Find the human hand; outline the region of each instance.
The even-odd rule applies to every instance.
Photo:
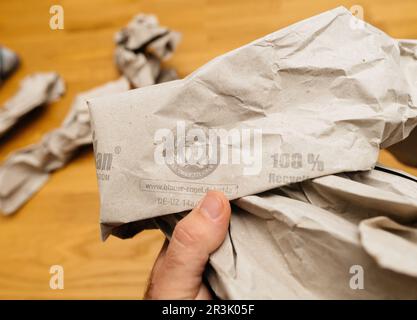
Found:
[[[165,243],[155,263],[151,274],[148,288],[145,294],[145,299],[211,299],[212,297],[208,289],[203,282],[203,273],[210,254],[214,252],[222,243],[226,236],[229,224],[231,211],[230,204],[222,192],[214,191],[209,191],[196,207],[176,225],[170,242]]]

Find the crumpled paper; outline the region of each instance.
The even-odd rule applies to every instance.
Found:
[[[282,187],[260,194],[243,197],[233,202],[230,229],[222,246],[211,256],[207,276],[211,286],[219,298],[228,299],[415,299],[417,295],[416,251],[417,247],[417,179],[404,173],[378,165],[375,170],[325,176]],[[176,214],[155,218],[156,225],[170,238],[176,224],[184,214]],[[363,288],[358,288],[353,280],[356,269],[363,274]]]
[[[180,33],[168,29],[168,28],[159,26],[157,18],[153,15],[149,15],[139,14],[133,18],[131,22],[124,28],[115,35],[115,42],[117,46],[115,52],[115,62],[121,73],[125,75],[135,88],[162,82],[159,78],[161,75],[161,62],[170,58],[178,45],[181,38]],[[171,68],[169,72],[175,72]]]
[[[64,166],[71,158],[76,150],[83,145],[90,144],[92,140],[90,126],[89,115],[86,103],[86,99],[101,95],[125,91],[129,89],[129,82],[123,77],[118,80],[77,95],[68,114],[60,127],[44,135],[40,142],[29,146],[12,153],[0,168],[0,207],[3,214],[10,214],[14,212],[34,194],[48,179],[51,172]]]
[[[2,46],[0,46],[0,84],[15,71],[19,64],[19,59],[16,53],[6,47]]]
[[[98,168],[104,179],[99,180],[101,199],[101,222],[113,229],[129,221],[141,220],[189,209],[205,192],[188,192],[181,194],[179,203],[157,204],[161,195],[169,196],[172,189],[190,190],[199,184],[210,185],[226,190],[230,199],[258,193],[286,184],[340,172],[372,169],[377,160],[380,147],[386,147],[404,139],[417,124],[416,88],[408,79],[409,68],[404,68],[400,43],[369,25],[363,29],[351,29],[350,22],[354,17],[346,9],[338,8],[276,32],[217,58],[184,79],[130,91],[122,95],[100,98],[88,101],[98,143],[96,153],[109,153],[117,146],[126,151],[114,158],[111,172]],[[197,180],[184,178],[174,172],[172,166],[157,164],[154,158],[155,149],[163,144],[154,140],[159,129],[176,131],[181,120],[186,128],[215,128],[245,130],[254,135],[255,130],[262,129],[262,159],[259,173],[249,164],[220,164],[212,173]],[[296,155],[301,162],[294,166],[275,164],[276,155]],[[220,147],[235,148],[228,140]],[[356,54],[347,55],[348,51]]]
[[[408,137],[404,140],[394,145],[389,147],[388,149],[397,159],[406,164],[412,166],[417,167],[417,129],[414,129]],[[404,69],[408,70],[407,74],[410,83],[417,83],[417,66],[415,62],[417,58],[417,40],[400,40],[401,45],[400,49],[402,52],[402,62]]]
[[[33,194],[41,188],[48,179],[51,172],[62,167],[70,161],[79,147],[93,142],[88,108],[85,101],[91,98],[129,90],[131,85],[127,79],[136,87],[140,87],[173,80],[177,78],[175,70],[160,67],[161,59],[168,59],[177,46],[179,34],[165,28],[159,27],[154,16],[139,15],[130,24],[115,36],[119,45],[116,50],[116,58],[119,50],[124,47],[141,60],[140,66],[136,63],[123,64],[121,71],[123,75],[119,80],[110,82],[98,87],[77,95],[74,101],[69,113],[60,127],[44,135],[40,142],[12,153],[0,168],[0,211],[4,214],[11,214],[21,207]],[[16,106],[19,101],[22,111],[29,102],[32,106],[39,101],[41,89],[35,87],[29,100],[25,101],[26,95],[14,99]],[[16,109],[12,114],[17,114]]]
[[[56,72],[47,72],[45,73],[37,73],[27,76],[21,81],[19,90],[13,97],[8,100],[0,110],[0,137],[4,135],[7,131],[17,123],[20,118],[36,108],[40,107],[55,101],[65,93],[65,86],[61,77]]]
[[[417,61],[409,52],[410,45],[392,38],[366,23],[363,28],[352,28],[356,18],[345,8],[340,7],[290,26],[228,53],[215,59],[184,79],[88,101],[95,137],[96,167],[100,193],[100,218],[103,239],[112,234],[122,238],[130,237],[145,228],[161,228],[169,236],[176,222],[210,189],[222,190],[234,203],[229,235],[221,247],[210,259],[208,278],[216,294],[222,298],[417,298],[417,283],[414,272],[415,230],[417,220],[416,181],[407,175],[390,172],[382,175],[374,169],[380,149],[388,147],[406,138],[417,124],[417,92],[412,73]],[[238,145],[229,140],[220,140],[219,149],[234,152],[249,141],[256,146],[255,131],[261,129],[261,144],[250,150],[253,154],[261,149],[261,166],[256,168],[256,156],[252,162],[200,163],[177,163],[157,161],[156,150],[163,150],[164,156],[174,149],[199,143],[199,139],[180,140],[192,130],[206,133],[218,128],[242,133]],[[388,241],[391,247],[384,253],[379,246],[379,239],[386,236],[396,240]],[[411,247],[413,252],[401,262],[391,252],[399,251],[403,257]],[[356,277],[356,272],[363,272],[364,286]],[[254,136],[244,136],[243,130]]]
[[[235,202],[229,235],[221,247],[210,258],[210,269],[208,277],[213,289],[219,297],[233,299],[246,298],[261,299],[416,299],[417,295],[417,237],[417,181],[401,177],[394,172],[384,172],[377,169],[369,171],[327,176],[305,181],[294,185],[273,190],[262,194],[243,197]],[[354,282],[356,273],[362,278],[363,283],[360,287]]]

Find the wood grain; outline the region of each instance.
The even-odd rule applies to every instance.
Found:
[[[167,64],[176,68],[181,76],[185,76],[214,57],[299,20],[343,4],[348,8],[355,4],[361,4],[365,11],[365,19],[396,38],[417,38],[417,2],[413,0],[348,1],[270,0],[171,0],[157,1],[109,0],[70,0],[56,1],[36,0],[4,1],[0,2],[0,42],[18,52],[22,59],[22,65],[15,75],[0,88],[0,105],[17,90],[19,81],[31,72],[54,70],[60,73],[66,81],[67,92],[63,99],[32,115],[0,142],[0,160],[4,160],[9,152],[39,140],[44,133],[58,126],[64,118],[76,93],[117,78],[117,73],[112,60],[114,32],[127,23],[133,15],[140,12],[157,14],[162,24],[182,32],[183,41],[174,57]],[[157,231],[145,232],[130,240],[109,239],[106,243],[100,242],[98,220],[98,196],[91,148],[86,148],[64,169],[55,173],[45,187],[13,217],[0,217],[0,299],[87,298],[122,298],[137,299],[142,297],[148,275],[164,237]],[[62,4],[65,15],[65,30],[52,31],[49,27],[49,7],[54,4]],[[65,290],[51,290],[49,286],[49,268],[57,263],[65,267]],[[386,152],[381,152],[381,162],[417,174],[417,170],[402,165]]]

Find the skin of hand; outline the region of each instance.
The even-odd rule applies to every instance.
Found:
[[[211,299],[212,297],[209,290],[203,282],[203,274],[210,255],[221,245],[225,238],[227,233],[230,220],[231,210],[229,202],[222,192],[214,191],[209,191],[193,210],[176,225],[170,242],[165,243],[154,265],[150,278],[148,288],[143,298],[148,299]]]

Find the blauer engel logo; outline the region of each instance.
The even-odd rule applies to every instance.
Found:
[[[244,128],[235,128],[228,130],[220,128],[208,128],[195,125],[189,125],[188,127],[184,121],[179,121],[174,129],[163,128],[159,129],[155,132],[154,139],[155,148],[154,157],[155,162],[159,165],[166,165],[174,173],[183,178],[194,180],[203,178],[209,175],[217,169],[219,165],[240,165],[243,169],[242,175],[256,175],[260,173],[262,166],[262,129]]]

